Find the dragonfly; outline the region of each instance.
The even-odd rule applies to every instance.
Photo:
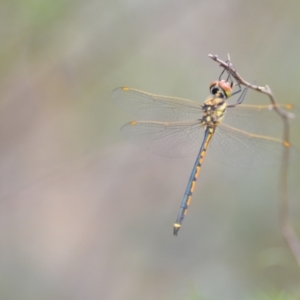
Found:
[[[196,101],[180,98],[158,95],[127,87],[120,87],[112,90],[112,97],[118,105],[142,120],[129,122],[121,128],[121,134],[131,142],[153,153],[169,157],[180,157],[197,155],[195,162],[188,181],[176,220],[173,226],[173,234],[177,235],[190,204],[200,172],[202,164],[208,148],[217,159],[226,164],[242,167],[257,167],[280,164],[283,149],[289,149],[290,158],[298,151],[288,142],[274,136],[275,126],[277,116],[272,105],[249,105],[243,104],[248,88],[242,90],[240,84],[234,81],[229,74],[226,80],[222,78],[225,68],[217,81],[213,81],[209,86],[210,95],[202,104]],[[280,108],[288,112],[293,112],[294,108],[293,104],[277,104]],[[228,98],[240,93],[238,99],[230,104]]]

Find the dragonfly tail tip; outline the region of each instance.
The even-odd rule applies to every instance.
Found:
[[[180,224],[176,223],[175,223],[173,227],[173,233],[176,237],[181,226]]]

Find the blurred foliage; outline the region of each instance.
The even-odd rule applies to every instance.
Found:
[[[282,291],[278,293],[273,292],[273,293],[258,292],[255,296],[247,297],[246,296],[245,300],[299,300],[299,296],[292,295],[287,293],[283,291]],[[212,300],[201,296],[194,295],[189,298],[191,300]]]
[[[286,293],[287,292],[281,291],[283,292],[277,293],[267,294],[262,292],[257,294],[257,296],[251,298],[251,299],[264,300],[297,300],[299,299],[299,295],[297,296]]]

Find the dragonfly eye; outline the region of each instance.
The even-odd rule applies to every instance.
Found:
[[[212,82],[210,86],[210,93],[215,96],[220,98],[224,98],[228,96],[225,93],[225,92],[218,81],[214,81],[216,82]]]
[[[232,92],[232,84],[229,83],[224,80],[221,80],[219,83],[220,88],[222,89],[223,95],[227,98],[229,98],[231,96]]]

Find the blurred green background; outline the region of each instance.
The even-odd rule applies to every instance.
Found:
[[[207,98],[209,82],[218,78],[221,68],[206,55],[217,54],[224,60],[229,52],[234,65],[245,79],[260,85],[269,84],[279,101],[300,104],[300,32],[300,1],[246,1],[154,0],[150,1],[66,0],[0,0],[1,77],[0,136],[1,151],[0,172],[0,299],[201,299],[244,299],[261,291],[268,293],[300,294],[300,271],[285,244],[279,230],[278,212],[279,204],[278,180],[279,168],[241,169],[220,165],[207,155],[189,213],[177,238],[172,235],[172,228],[195,158],[173,159],[156,156],[123,141],[118,128],[133,118],[114,104],[109,95],[114,88],[125,85],[154,93],[193,99],[202,102]],[[300,233],[299,172],[300,163],[296,162],[290,168],[289,195],[293,223]],[[268,99],[250,90],[245,101],[249,103],[268,103]],[[293,121],[292,141],[300,149],[299,123]]]

